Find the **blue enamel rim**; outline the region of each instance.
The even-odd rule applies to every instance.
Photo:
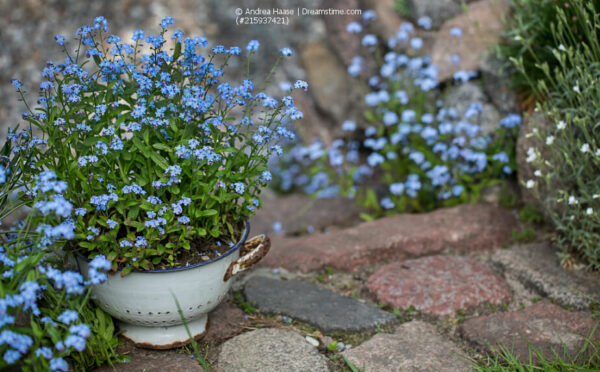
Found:
[[[130,272],[132,273],[159,273],[174,272],[188,270],[203,266],[219,260],[224,258],[230,255],[240,248],[244,244],[248,237],[250,230],[250,225],[248,221],[244,221],[245,228],[242,237],[236,245],[232,248],[220,256],[203,262],[192,265],[174,268],[155,270],[138,270]],[[84,260],[89,263],[91,261],[79,252],[74,252],[78,257]],[[123,270],[119,266],[118,271]]]

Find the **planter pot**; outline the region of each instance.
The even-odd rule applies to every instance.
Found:
[[[261,235],[246,241],[250,225],[246,223],[242,238],[234,247],[219,257],[194,265],[179,268],[133,272],[123,278],[119,273],[109,275],[106,282],[92,287],[92,298],[99,307],[118,320],[119,327],[125,337],[131,340],[138,346],[159,349],[166,349],[181,346],[189,342],[189,337],[181,319],[175,299],[179,302],[180,309],[191,334],[194,338],[199,338],[205,333],[207,325],[207,314],[225,298],[231,285],[231,277],[255,264],[268,252],[270,245],[268,237]],[[85,275],[88,271],[88,261],[82,256],[78,256],[77,261],[81,272]]]

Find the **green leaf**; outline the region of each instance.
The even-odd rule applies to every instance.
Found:
[[[378,121],[377,117],[371,112],[370,111],[366,111],[364,114],[365,117],[368,121],[373,123]]]
[[[96,137],[90,136],[92,137],[88,137],[83,141],[83,145],[86,147],[90,147],[94,145],[98,142],[99,139]]]
[[[116,120],[115,125],[118,128],[126,120],[130,118],[130,116],[129,114],[125,114],[123,115],[122,115]]]
[[[173,184],[174,185],[169,186],[169,190],[172,194],[177,195],[180,193],[180,189],[177,185]]]
[[[136,137],[132,137],[131,141],[132,141],[134,145],[145,157],[149,158],[150,156],[150,152],[144,144]]]
[[[114,261],[118,254],[117,252],[113,251],[111,252],[107,255],[107,259],[110,261]]]
[[[177,136],[179,133],[179,129],[177,125],[177,119],[175,118],[171,118],[170,121],[170,127]]]
[[[32,331],[33,334],[36,339],[42,339],[45,333],[39,325],[35,321],[31,321],[30,324]]]
[[[78,245],[84,248],[91,249],[89,250],[94,249],[96,248],[96,244],[83,241],[85,242],[79,242]]]
[[[143,131],[142,135],[144,140],[147,145],[150,145],[150,133],[148,129],[147,129]]]
[[[167,152],[172,152],[171,147],[170,147],[162,143],[156,143],[152,145],[152,147],[159,150],[163,150]]]
[[[150,158],[163,170],[169,167],[169,165],[165,158],[161,156],[157,153],[153,152],[150,153]]]
[[[132,220],[135,220],[139,214],[140,208],[139,206],[134,206],[130,208],[126,217]]]
[[[174,49],[173,56],[172,58],[174,62],[178,59],[181,53],[181,42],[179,41],[177,41]]]
[[[207,209],[209,210],[200,210],[196,211],[196,216],[194,217],[204,217],[213,216],[217,214],[218,213],[216,210],[212,209]]]
[[[115,208],[121,215],[124,214],[124,206],[123,208],[122,202],[120,202],[115,205]]]
[[[113,243],[114,241],[115,240],[111,237],[107,235],[101,235],[100,237],[100,241],[108,243]]]
[[[365,221],[372,221],[376,218],[375,217],[369,214],[365,213],[360,213],[360,218],[361,218]]]

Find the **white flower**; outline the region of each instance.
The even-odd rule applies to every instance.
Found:
[[[562,130],[566,128],[566,123],[563,121],[559,121],[559,123],[557,125],[557,129]]]
[[[537,177],[541,177],[542,174],[540,170],[536,170],[534,173],[535,176]]]
[[[599,156],[600,158],[600,148],[596,150],[596,156]]]
[[[537,155],[534,148],[532,147],[530,147],[527,151],[527,155],[526,162],[529,163],[533,162],[537,157]]]
[[[513,39],[516,41],[520,41],[523,40],[521,36],[519,35],[515,35]]]
[[[590,148],[589,144],[586,143],[582,145],[580,149],[581,152],[584,153],[588,152],[590,149]]]
[[[595,199],[600,198],[600,194],[593,194],[592,198]]]
[[[571,205],[577,205],[579,203],[577,199],[573,196],[570,196],[568,199],[568,204]]]
[[[564,45],[562,44],[560,44],[558,48],[558,49],[562,51],[566,51],[566,49]]]
[[[592,215],[593,213],[593,209],[590,207],[586,209],[586,214],[588,215]]]
[[[535,181],[531,179],[526,182],[526,188],[531,189],[535,186]]]
[[[553,136],[548,136],[546,139],[546,145],[552,145],[554,141],[555,137]]]
[[[574,85],[576,86],[573,86],[573,91],[574,91],[578,93],[580,92],[580,89],[578,85]]]

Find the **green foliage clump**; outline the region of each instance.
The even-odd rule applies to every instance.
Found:
[[[534,241],[537,236],[537,235],[536,231],[530,228],[527,228],[522,231],[513,231],[512,234],[512,240],[516,242],[520,242],[524,243]]]
[[[519,212],[519,219],[523,222],[533,224],[542,222],[542,217],[538,210],[530,205],[525,205]]]
[[[528,161],[537,167],[537,177],[526,182],[526,186],[536,191],[547,190],[547,195],[543,195],[544,207],[552,218],[558,232],[557,242],[563,251],[563,260],[575,255],[582,258],[596,270],[600,270],[600,103],[600,88],[598,84],[600,77],[600,17],[594,2],[577,0],[569,2],[570,9],[558,9],[556,20],[549,26],[554,36],[555,44],[561,46],[552,52],[557,65],[553,67],[548,61],[539,65],[545,76],[534,87],[536,95],[549,97],[537,107],[545,114],[548,124],[535,127],[531,135],[538,136],[543,148],[528,148]],[[571,28],[573,16],[579,21],[577,31]],[[527,73],[523,66],[517,65],[521,73]]]
[[[513,87],[525,97],[530,99],[534,96],[541,97],[534,87],[539,80],[547,80],[546,73],[541,69],[540,64],[547,63],[551,71],[560,64],[553,51],[561,45],[565,48],[585,43],[589,37],[588,32],[598,32],[598,30],[590,30],[582,23],[577,13],[578,1],[534,0],[511,0],[513,14],[505,22],[504,41],[497,47],[498,55],[506,62],[505,66],[511,74],[511,80]],[[573,37],[558,43],[551,27],[558,17],[560,11],[566,16],[564,26],[570,30]],[[600,10],[600,0],[591,0],[587,2],[596,11]]]
[[[101,365],[124,361],[125,357],[116,353],[118,342],[112,320],[107,314],[90,303],[90,283],[98,284],[107,279],[104,272],[111,264],[99,255],[90,263],[89,282],[80,273],[69,270],[62,256],[57,254],[65,240],[73,237],[73,227],[68,218],[73,207],[62,195],[67,183],[58,180],[52,171],[40,172],[32,185],[23,181],[23,170],[31,167],[33,162],[31,149],[42,144],[44,140],[34,137],[29,130],[16,135],[11,131],[0,152],[0,220],[7,224],[11,220],[16,220],[20,210],[26,205],[32,207],[23,219],[12,227],[0,229],[0,332],[0,356],[0,370],[46,371],[51,370],[88,370]]]
[[[56,38],[68,58],[65,64],[48,63],[41,74],[49,80],[41,83],[39,107],[29,107],[24,119],[43,134],[48,146],[40,157],[33,172],[46,168],[54,170],[69,186],[64,196],[78,207],[74,217],[76,245],[68,246],[90,258],[103,253],[112,263],[114,271],[120,266],[124,275],[133,270],[161,269],[185,265],[191,255],[197,257],[201,247],[212,245],[233,246],[239,237],[244,223],[261,205],[259,194],[262,188],[272,177],[266,166],[268,154],[281,154],[278,142],[294,135],[282,124],[303,117],[290,95],[278,100],[267,95],[263,90],[269,76],[258,87],[247,77],[239,85],[227,81],[224,76],[228,62],[242,53],[241,47],[216,46],[208,50],[208,40],[196,37],[183,37],[182,31],[166,32],[174,20],[165,16],[157,36],[138,30],[132,39],[134,44],[122,43],[119,37],[108,34],[108,21],[96,18],[93,26],[85,26],[76,32],[74,54],[69,53],[72,47],[63,35]],[[246,48],[247,66],[259,47],[259,42],[253,39]],[[289,48],[283,48],[273,67],[284,57],[293,54]],[[297,81],[293,87],[307,89],[307,82]],[[18,83],[17,90],[25,102],[24,92]]]
[[[400,16],[402,17],[409,18],[412,16],[412,12],[406,0],[395,0],[393,4],[393,8],[396,13]]]

